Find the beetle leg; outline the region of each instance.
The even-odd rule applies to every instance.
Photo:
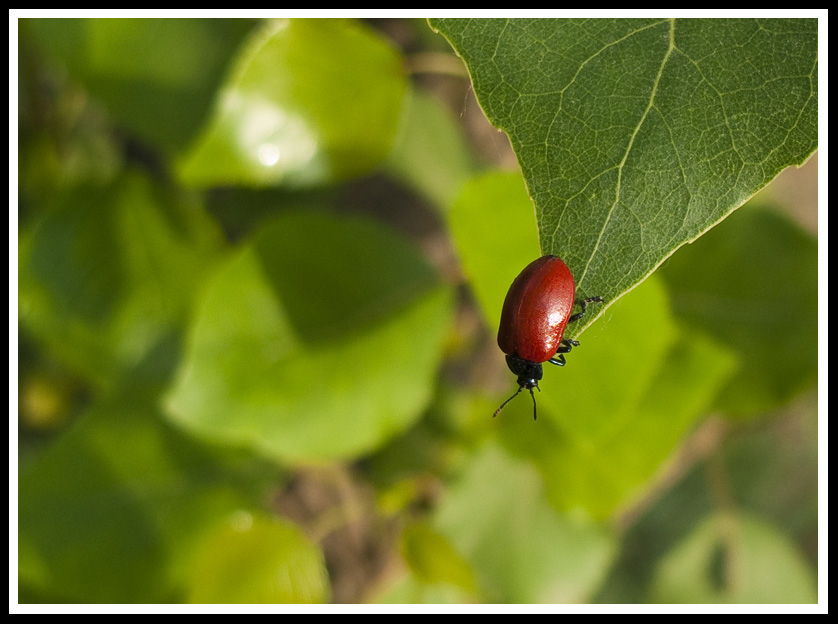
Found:
[[[576,321],[583,317],[586,311],[587,305],[594,302],[604,302],[601,296],[589,297],[591,298],[577,300],[576,303],[581,307],[581,311],[578,313],[573,315],[568,319],[568,323]]]
[[[564,366],[566,362],[563,354],[568,353],[572,350],[573,347],[578,347],[580,343],[578,341],[569,339],[564,339],[556,352],[558,357],[555,356],[547,361],[558,366]]]
[[[569,339],[563,339],[561,343],[556,352],[560,354],[565,353],[569,353],[573,347],[577,347],[581,344],[578,341]]]

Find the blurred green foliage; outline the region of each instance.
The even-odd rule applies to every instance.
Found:
[[[817,240],[787,217],[782,197],[759,196],[695,242],[675,251],[765,185],[783,167],[804,162],[818,143],[812,124],[799,124],[799,135],[763,137],[778,144],[771,167],[730,190],[713,166],[730,147],[705,128],[706,167],[689,179],[723,189],[708,203],[691,205],[693,229],[672,228],[680,209],[649,190],[658,149],[642,140],[629,151],[647,175],[624,177],[620,193],[646,207],[631,223],[616,211],[604,235],[593,211],[563,213],[543,198],[561,196],[559,178],[597,180],[597,153],[574,148],[574,134],[540,114],[500,87],[528,48],[525,32],[494,56],[503,71],[494,79],[483,74],[487,45],[502,43],[491,20],[456,24],[445,33],[468,59],[480,105],[516,123],[510,134],[524,172],[501,170],[477,145],[472,123],[486,123],[477,105],[461,103],[471,87],[462,75],[408,74],[419,58],[451,68],[451,47],[422,20],[30,19],[18,21],[18,289],[19,355],[18,600],[23,603],[600,602],[816,602],[817,434],[812,396],[817,376]],[[535,424],[527,401],[514,401],[497,420],[489,416],[514,384],[493,339],[506,289],[523,265],[559,242],[562,254],[584,268],[584,295],[605,294],[564,370],[546,370]],[[582,48],[554,51],[540,65],[542,95],[572,67],[556,63],[596,44],[589,29],[569,20],[543,20],[530,26],[570,32]],[[576,154],[572,163],[534,162],[538,143]],[[703,21],[689,21],[683,49],[667,40],[667,53],[700,45]],[[811,33],[809,21],[763,23],[764,31]],[[613,85],[587,65],[583,77],[593,93]],[[810,100],[794,91],[785,103],[811,118]],[[759,101],[734,100],[749,116],[772,115]],[[812,63],[804,35],[794,71]],[[743,19],[724,31],[734,39],[754,26]],[[610,135],[619,144],[635,127],[628,120]],[[762,70],[768,83],[783,60],[773,57]],[[648,87],[638,82],[638,106],[648,107]],[[627,244],[639,222],[646,242]],[[615,33],[633,23],[601,19]],[[763,59],[757,40],[748,51],[754,64]],[[718,54],[716,72],[737,60]]]

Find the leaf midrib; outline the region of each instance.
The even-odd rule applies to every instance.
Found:
[[[647,106],[635,127],[629,140],[623,156],[617,167],[617,180],[614,199],[603,222],[592,251],[589,255],[584,268],[577,282],[577,286],[583,292],[581,287],[585,280],[590,265],[599,248],[601,242],[604,238],[604,234],[616,208],[620,201],[622,176],[625,165],[630,154],[636,138],[654,104],[657,91],[665,67],[672,53],[675,49],[674,35],[675,29],[675,20],[670,18],[669,41],[669,47],[663,56],[651,90]],[[639,32],[635,30],[631,36]]]

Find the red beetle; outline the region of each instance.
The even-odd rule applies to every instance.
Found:
[[[558,256],[546,255],[530,263],[513,282],[504,301],[498,335],[498,345],[505,354],[509,369],[518,376],[519,389],[495,411],[494,417],[524,388],[528,389],[533,399],[534,419],[538,419],[533,388],[539,389],[538,382],[543,376],[542,363],[547,362],[561,366],[566,365],[564,354],[579,345],[578,341],[562,338],[567,324],[582,318],[589,303],[603,301],[600,296],[575,301],[575,284],[571,271]],[[580,304],[580,313],[571,314],[575,303]]]

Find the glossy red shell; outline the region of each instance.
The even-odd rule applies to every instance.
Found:
[[[545,362],[554,356],[561,343],[565,329],[573,309],[575,297],[575,282],[567,265],[559,257],[547,255],[533,261],[514,279],[504,302],[498,334],[498,345],[504,353],[537,363]]]

